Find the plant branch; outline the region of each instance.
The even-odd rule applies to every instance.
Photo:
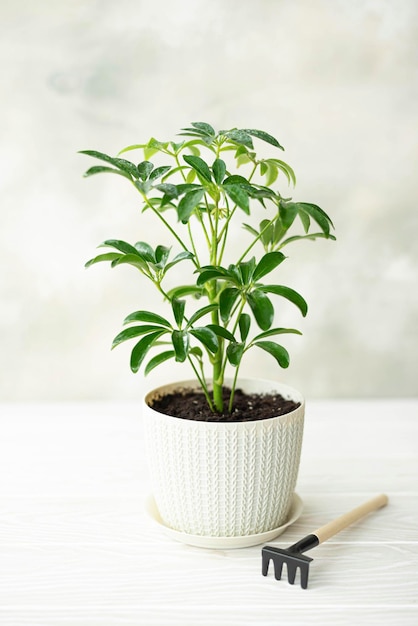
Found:
[[[214,407],[205,381],[203,376],[200,375],[190,355],[188,355],[188,360],[202,389],[202,391],[204,395],[209,407],[212,412],[214,412]]]
[[[262,237],[262,236],[267,230],[272,225],[279,215],[279,211],[265,226],[258,234],[251,243],[246,249],[240,257],[237,263],[237,264],[241,263],[246,256],[247,256],[250,251]]]

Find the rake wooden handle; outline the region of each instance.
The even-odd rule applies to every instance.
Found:
[[[320,543],[322,543],[342,530],[369,513],[388,504],[388,497],[384,494],[377,496],[348,512],[321,527],[314,532]]]

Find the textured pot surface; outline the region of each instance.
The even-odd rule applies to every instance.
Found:
[[[190,420],[164,415],[148,407],[153,398],[180,388],[185,389],[196,388],[196,382],[190,381],[163,386],[149,393],[144,400],[143,413],[153,494],[162,519],[169,527],[189,534],[212,536],[241,536],[265,532],[278,527],[286,521],[295,487],[299,466],[303,432],[304,412],[304,399],[298,391],[273,381],[253,380],[242,380],[239,387],[248,393],[277,393],[302,404],[297,409],[285,415],[263,420],[223,424]]]

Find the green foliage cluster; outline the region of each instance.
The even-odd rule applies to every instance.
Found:
[[[284,298],[294,304],[305,317],[308,305],[302,296],[290,287],[263,281],[287,258],[281,250],[293,242],[320,238],[333,239],[331,219],[320,207],[309,202],[295,202],[281,195],[275,186],[279,175],[290,185],[296,184],[294,171],[288,164],[277,158],[260,158],[253,147],[255,139],[279,150],[284,149],[272,135],[256,129],[233,129],[216,132],[209,123],[197,122],[182,130],[180,142],[161,142],[153,138],[145,144],[130,145],[114,157],[90,149],[81,152],[102,162],[87,170],[85,177],[100,173],[118,174],[128,180],[140,194],[144,208],[163,223],[170,239],[178,251],[173,256],[171,247],[161,244],[154,247],[143,240],[132,244],[116,239],[108,239],[101,245],[112,250],[91,259],[86,266],[106,261],[114,267],[127,263],[150,281],[170,305],[170,319],[152,311],[138,310],[127,316],[124,322],[125,328],[114,338],[113,347],[129,340],[136,341],[131,353],[131,370],[136,373],[144,363],[145,375],[169,359],[182,363],[189,362],[201,386],[211,411],[224,412],[222,390],[227,366],[234,368],[233,385],[228,411],[232,410],[239,369],[245,355],[253,348],[259,348],[273,357],[283,369],[289,366],[289,353],[277,340],[278,336],[289,333],[301,334],[297,329],[273,326],[275,307],[272,296]],[[249,233],[250,242],[243,237],[243,248],[237,253],[235,262],[225,265],[224,258],[229,254],[228,237],[237,229],[239,225]],[[190,280],[174,288],[166,289],[165,275],[180,262],[190,269]],[[258,204],[266,215],[257,225],[246,223]],[[137,164],[119,155],[141,150],[144,160]],[[297,221],[301,226],[301,234],[290,234]],[[162,157],[164,165],[151,162]],[[155,355],[148,360],[150,350]]]

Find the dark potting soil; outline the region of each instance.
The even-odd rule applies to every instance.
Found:
[[[204,395],[201,391],[185,390],[163,396],[154,400],[151,406],[156,411],[176,417],[198,421],[225,422],[244,422],[271,418],[288,413],[299,407],[300,403],[285,399],[280,394],[248,394],[239,389],[235,391],[233,411],[229,413],[227,409],[230,395],[230,389],[224,388],[224,405],[225,409],[222,414],[211,412]]]

